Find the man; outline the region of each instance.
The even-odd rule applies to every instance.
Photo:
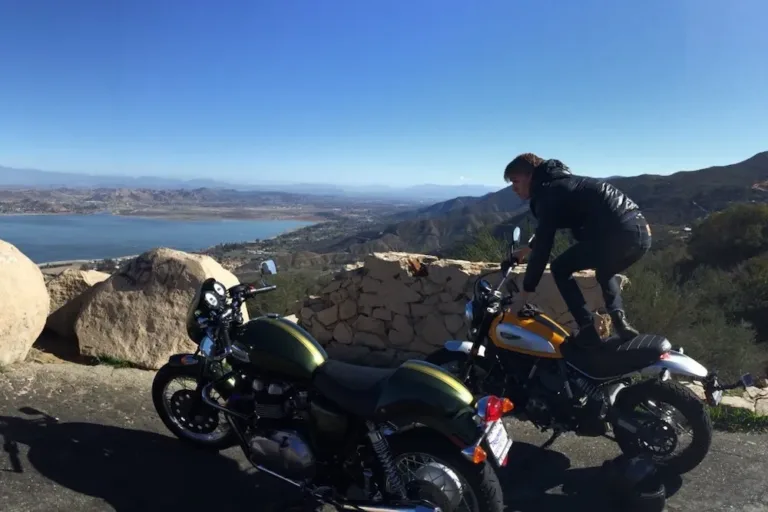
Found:
[[[557,229],[569,228],[577,242],[550,264],[550,270],[561,294],[579,329],[576,340],[583,345],[598,345],[601,341],[594,324],[594,319],[572,274],[580,270],[593,269],[617,334],[626,341],[640,334],[628,322],[624,311],[617,274],[625,270],[647,253],[651,245],[651,231],[637,204],[609,183],[592,178],[573,175],[567,166],[558,160],[544,160],[531,152],[520,155],[506,166],[504,180],[512,183],[513,189],[522,200],[530,200],[531,212],[538,222],[532,249],[524,248],[514,256],[520,260],[528,253],[529,261],[523,282],[522,301],[537,287],[549,258]]]

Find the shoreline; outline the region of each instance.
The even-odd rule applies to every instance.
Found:
[[[26,212],[16,213],[0,212],[0,219],[4,217],[57,216],[88,216],[105,215],[114,217],[135,218],[150,220],[167,220],[176,221],[213,220],[254,221],[293,221],[317,223],[325,222],[329,219],[316,215],[309,214],[291,215],[272,215],[255,213],[251,215],[229,215],[225,213],[213,212],[142,212],[130,213],[96,212],[83,213],[71,212],[58,212],[52,213],[44,212],[36,213]]]
[[[78,264],[94,264],[108,260],[112,260],[121,261],[136,258],[142,254],[134,254],[134,255],[97,258],[85,258],[69,260],[51,261],[35,263],[41,270],[70,266]],[[244,244],[255,243],[255,240],[246,240],[235,242],[221,242],[218,244],[194,250],[190,250],[182,251],[191,254],[199,254],[211,256],[205,253],[222,244]],[[311,226],[317,224],[317,222],[306,226],[300,226],[289,229],[271,237],[259,239],[259,241],[273,240],[291,233]],[[146,250],[148,251],[163,246],[158,246]],[[298,220],[296,219],[278,219],[281,220]]]

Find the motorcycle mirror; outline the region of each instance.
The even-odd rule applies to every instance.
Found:
[[[518,225],[514,228],[513,235],[513,242],[516,246],[520,241],[521,235],[521,231]]]
[[[277,273],[275,261],[271,260],[266,260],[261,263],[261,271],[262,275],[268,274],[269,275],[273,275]]]

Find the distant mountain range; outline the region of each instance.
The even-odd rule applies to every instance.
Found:
[[[405,200],[412,202],[426,202],[440,201],[460,196],[477,196],[498,190],[499,187],[467,184],[463,185],[448,185],[424,184],[405,187],[351,185],[347,186],[311,183],[301,183],[297,184],[266,182],[257,185],[251,184],[231,183],[210,179],[196,179],[186,180],[147,176],[132,177],[55,172],[30,169],[20,169],[0,166],[0,188],[121,188],[162,190],[224,189],[243,191],[281,192],[286,193],[349,197],[368,197],[380,199]]]
[[[510,186],[481,196],[462,196],[411,211],[402,212],[384,219],[380,227],[327,243],[317,251],[346,251],[363,254],[373,251],[405,251],[441,253],[472,238],[480,229],[488,228],[497,233],[508,231],[506,224],[520,222],[528,211],[526,204],[519,199]],[[678,226],[693,222],[715,211],[721,210],[733,203],[755,201],[768,203],[768,152],[763,152],[741,162],[724,166],[717,166],[695,171],[684,171],[664,176],[647,174],[631,177],[617,177],[605,178],[637,202],[650,222],[655,225]]]

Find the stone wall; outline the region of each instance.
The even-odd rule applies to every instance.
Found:
[[[485,278],[496,287],[501,277],[498,264],[441,259],[425,255],[401,253],[376,253],[367,257],[361,265],[351,266],[336,275],[319,297],[311,297],[302,304],[298,315],[300,324],[311,332],[326,348],[333,358],[379,366],[390,366],[408,358],[421,358],[450,339],[466,339],[468,325],[463,316],[465,303],[472,295],[472,287],[478,274],[495,271]],[[554,319],[568,328],[573,328],[573,321],[547,268],[535,295],[529,295],[529,302],[535,303]],[[575,274],[591,310],[596,310],[603,306],[602,294],[591,270]],[[514,274],[515,282],[521,287],[525,266],[520,266]],[[622,287],[627,280],[622,277]]]

